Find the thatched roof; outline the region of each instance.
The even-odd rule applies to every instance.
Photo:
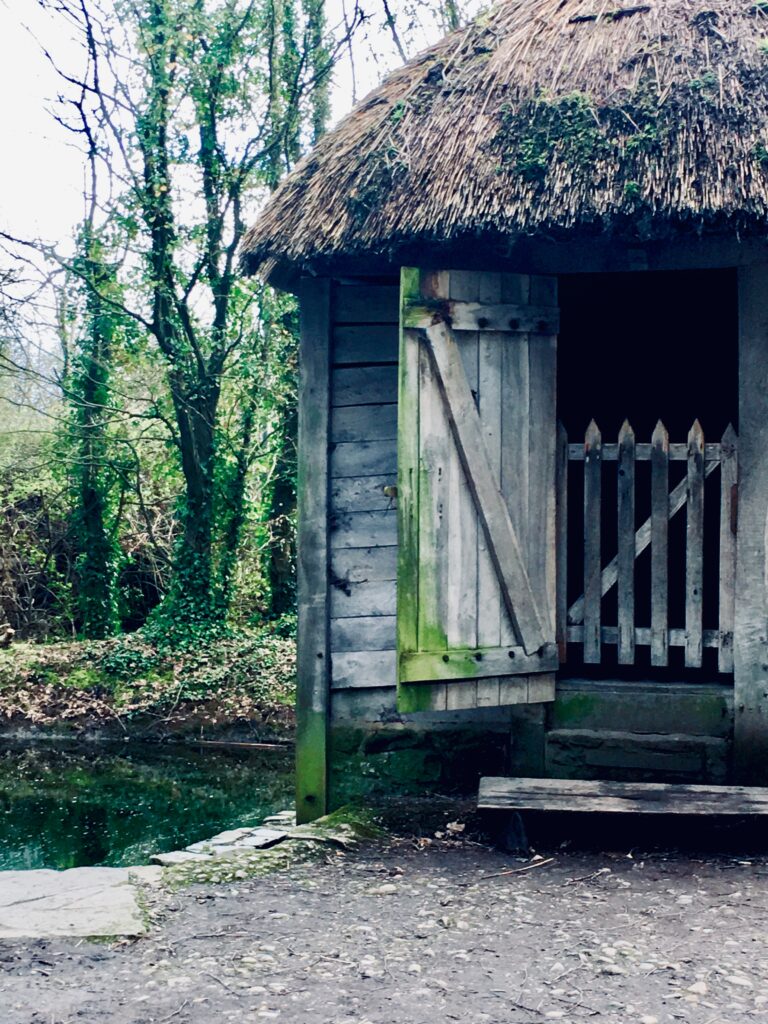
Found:
[[[395,259],[402,246],[540,235],[559,237],[576,229],[651,238],[676,230],[764,231],[768,214],[768,0],[504,0],[467,28],[456,31],[394,73],[351,112],[284,181],[246,237],[242,264],[251,272],[264,265],[305,266],[342,257],[376,254]]]

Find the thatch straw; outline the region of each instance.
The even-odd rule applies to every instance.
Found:
[[[466,29],[453,33],[393,74],[331,132],[283,183],[245,239],[243,266],[252,272],[265,262],[304,266],[343,255],[382,254],[395,258],[400,245],[569,232],[574,229],[625,231],[634,237],[658,237],[671,229],[764,231],[768,214],[768,0],[506,0]]]

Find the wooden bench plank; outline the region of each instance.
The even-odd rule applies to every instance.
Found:
[[[485,777],[480,780],[478,809],[570,811],[578,812],[680,814],[742,815],[768,814],[768,787],[760,787],[643,783],[576,780]]]

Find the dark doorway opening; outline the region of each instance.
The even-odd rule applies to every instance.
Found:
[[[666,426],[671,446],[686,444],[693,422],[699,420],[707,443],[718,444],[730,423],[738,433],[738,328],[736,271],[731,270],[562,276],[560,280],[561,327],[558,345],[558,414],[575,456],[568,469],[568,511],[567,592],[569,609],[584,592],[584,465],[573,446],[583,446],[586,430],[593,419],[601,431],[603,447],[616,446],[623,421],[631,423],[637,444],[649,444],[659,420]],[[700,667],[686,667],[685,650],[670,643],[667,665],[651,665],[650,644],[638,644],[632,665],[618,665],[617,643],[602,643],[599,664],[585,664],[582,642],[569,642],[565,672],[597,678],[726,679],[715,646],[705,646]],[[719,469],[707,477],[704,494],[703,585],[703,626],[711,644],[720,623],[719,598],[721,517]],[[669,522],[668,621],[680,644],[686,621],[686,506]],[[602,495],[600,505],[601,562],[604,568],[618,552],[617,507],[618,462],[606,459],[602,465]],[[648,631],[651,623],[651,547],[635,560],[635,626]],[[635,528],[639,528],[650,516],[650,461],[635,463]],[[617,586],[613,586],[601,600],[602,626],[618,625]],[[687,462],[680,458],[669,463],[669,489],[686,484]]]

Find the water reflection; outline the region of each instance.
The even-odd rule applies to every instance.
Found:
[[[0,869],[63,868],[95,864],[122,865],[147,863],[152,853],[175,849],[205,838],[225,828],[257,823],[267,814],[291,805],[293,797],[293,766],[291,754],[282,752],[161,747],[133,743],[121,745],[66,746],[41,745],[7,746],[0,750]]]

